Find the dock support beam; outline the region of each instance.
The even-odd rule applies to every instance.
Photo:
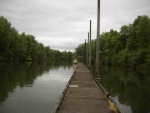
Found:
[[[90,27],[89,40],[89,66],[91,69],[91,24],[92,24],[90,19]]]
[[[86,54],[87,56],[86,51],[86,40],[85,38],[84,49],[84,64],[86,64],[86,57],[87,59]]]
[[[100,39],[99,41],[100,27],[100,0],[98,0],[98,5],[97,18],[97,34],[96,47],[96,74],[95,72],[96,76],[99,76],[100,71],[99,70],[99,66],[100,68],[99,63],[100,65],[99,57],[100,53],[99,52],[99,45],[100,41],[99,43]]]
[[[90,53],[90,48],[89,50],[90,46],[90,36],[88,31],[88,48],[87,46],[88,50],[88,67],[89,65]]]

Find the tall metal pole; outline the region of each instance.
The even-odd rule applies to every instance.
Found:
[[[88,34],[88,48],[87,46],[88,50],[88,67],[89,65],[89,59],[90,53],[89,48],[90,42],[89,31]]]
[[[84,51],[84,62],[86,65],[86,38],[85,41],[84,48],[85,46]]]
[[[88,67],[88,40],[87,38],[87,42],[86,46],[87,44],[86,49],[86,64]],[[89,34],[88,33],[88,35],[89,35]]]
[[[100,44],[99,40],[100,28],[100,0],[98,0],[98,5],[97,18],[97,34],[96,47],[96,74],[95,72],[96,76],[99,76],[100,71],[99,70],[99,61],[100,63],[99,58],[99,54],[100,56],[99,51],[99,42]]]
[[[86,65],[88,65],[88,47],[86,42]]]
[[[91,67],[91,19],[90,21],[90,31],[89,36],[90,34],[89,39],[90,37],[89,42],[89,67]]]

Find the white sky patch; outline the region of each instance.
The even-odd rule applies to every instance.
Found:
[[[46,45],[51,47],[53,49],[73,51],[79,44],[84,43],[85,39],[87,39],[89,30],[89,21],[92,20],[92,39],[96,39],[97,19],[97,0],[0,0],[0,16],[6,17],[12,24],[12,26],[16,28],[20,33],[24,32],[27,34],[31,34],[35,36],[38,41]],[[122,25],[126,25],[133,22],[135,18],[139,15],[146,15],[150,16],[150,4],[149,0],[123,0],[125,1],[119,0],[101,0],[101,33],[113,29],[119,31]]]

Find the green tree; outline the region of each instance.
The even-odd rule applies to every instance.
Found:
[[[9,56],[10,52],[9,53],[10,39],[10,35],[11,25],[6,18],[2,17],[0,17],[0,59],[8,59],[5,57]]]

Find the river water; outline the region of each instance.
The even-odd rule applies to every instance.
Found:
[[[60,96],[68,81],[73,73],[73,68],[71,63],[63,62],[51,62],[33,63],[27,62],[29,63],[1,63],[0,66],[0,113],[50,113],[54,110],[55,106],[58,101]],[[118,105],[121,110],[125,113],[150,113],[150,71],[139,71],[131,69],[122,68],[105,66],[103,64],[100,71],[101,83],[110,94]]]
[[[6,63],[0,64],[0,113],[50,113],[54,110],[55,106],[59,99],[59,98],[67,83],[73,73],[73,68],[71,63],[61,62],[44,62],[42,63],[20,63],[16,64],[12,63]]]
[[[101,83],[110,94],[118,105],[121,110],[125,113],[150,113],[150,70],[145,71],[141,71],[132,69],[123,68],[106,66],[102,65],[104,66],[101,66],[100,75],[101,79]]]

